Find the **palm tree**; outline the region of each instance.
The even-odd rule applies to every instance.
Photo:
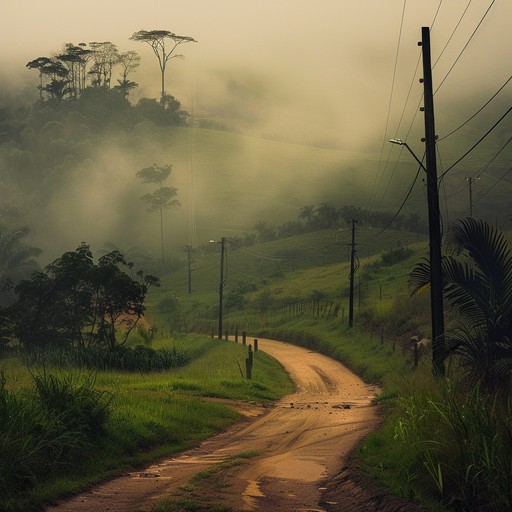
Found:
[[[301,208],[299,215],[299,219],[303,221],[305,221],[306,225],[310,225],[312,224],[315,217],[316,211],[315,206],[313,205],[306,205]]]
[[[28,228],[24,227],[14,230],[8,228],[0,225],[0,304],[4,304],[8,299],[5,289],[8,285],[29,277],[34,272],[40,268],[35,258],[41,254],[41,249],[25,245],[23,239],[29,232]]]
[[[512,252],[502,233],[483,221],[469,218],[460,221],[451,228],[446,239],[449,252],[443,257],[442,264],[444,295],[448,302],[459,313],[459,319],[454,328],[446,332],[445,339],[449,353],[458,354],[467,373],[474,380],[478,380],[488,389],[501,389],[508,390],[512,373]],[[423,262],[415,267],[410,275],[409,282],[414,292],[420,291],[429,285],[430,271],[428,262]]]

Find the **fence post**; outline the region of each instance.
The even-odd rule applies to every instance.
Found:
[[[249,358],[246,358],[245,363],[246,361],[246,378],[249,380],[253,379],[252,378],[252,369],[251,364]]]
[[[252,347],[249,343],[248,350],[248,356],[250,363],[252,369],[253,363],[253,352]]]
[[[257,352],[258,350],[258,339],[254,339],[254,352]]]
[[[243,344],[245,347],[246,343],[246,333],[247,332],[243,331],[242,342],[243,340]]]
[[[238,343],[238,328],[236,328],[235,333],[235,342]]]

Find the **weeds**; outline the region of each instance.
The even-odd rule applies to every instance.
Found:
[[[44,481],[55,474],[56,470],[74,464],[74,458],[85,452],[91,446],[90,438],[101,434],[109,413],[109,396],[94,389],[90,380],[83,383],[71,378],[60,379],[49,373],[33,377],[34,392],[29,395],[7,391],[5,375],[1,372],[0,379],[0,510],[17,510],[16,499],[20,494]]]
[[[406,452],[413,455],[408,467],[424,468],[410,484],[419,493],[428,493],[438,497],[450,510],[497,511],[511,510],[512,504],[512,400],[482,393],[479,386],[468,392],[449,380],[439,381],[423,376],[424,383],[413,389],[406,383],[393,418],[394,438],[398,445],[397,456]],[[408,380],[419,382],[418,378]],[[426,380],[429,385],[426,392]]]

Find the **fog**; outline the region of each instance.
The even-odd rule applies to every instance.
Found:
[[[24,67],[29,60],[59,52],[66,42],[112,41],[122,51],[135,50],[143,57],[133,79],[140,85],[129,98],[135,103],[139,97],[160,97],[159,68],[149,46],[128,39],[139,29],[162,29],[194,37],[198,42],[180,46],[184,59],[172,59],[166,77],[166,88],[196,120],[205,119],[245,136],[243,151],[239,150],[239,176],[227,178],[231,213],[215,208],[216,198],[211,198],[211,182],[224,163],[220,156],[212,163],[199,146],[190,151],[191,137],[166,150],[146,144],[147,151],[105,146],[97,150],[87,173],[63,185],[43,216],[32,215],[33,241],[43,247],[48,258],[83,241],[100,244],[149,221],[140,208],[122,209],[118,206],[142,195],[133,174],[140,168],[154,163],[173,164],[172,184],[177,186],[182,207],[167,215],[168,237],[177,246],[190,241],[190,218],[198,218],[199,244],[215,236],[249,229],[260,218],[283,219],[297,214],[300,206],[338,198],[362,202],[364,206],[394,208],[403,191],[393,191],[392,172],[400,150],[387,145],[388,138],[403,137],[420,155],[423,118],[418,111],[422,98],[420,48],[421,26],[430,26],[435,87],[441,84],[435,96],[437,131],[441,136],[458,127],[490,98],[510,75],[510,62],[512,3],[497,0],[486,15],[490,2],[402,0],[347,1],[343,0],[266,0],[252,1],[231,0],[147,1],[102,2],[93,0],[81,5],[57,0],[42,2],[5,0],[0,7],[1,70],[0,102],[14,105],[37,100],[37,72]],[[442,147],[444,161],[449,165],[496,121],[510,105],[510,83],[482,114]],[[265,167],[266,156],[258,152],[272,151],[260,141],[318,149],[321,166],[315,167],[313,153],[283,155],[283,168]],[[400,153],[399,171],[416,172],[409,157]],[[501,130],[486,149],[487,154],[499,148],[507,131]],[[477,172],[485,159],[482,155],[465,168],[465,173]],[[137,242],[151,245],[152,232],[143,229]],[[311,161],[310,172],[296,167],[303,160]],[[412,201],[424,201],[421,189]]]

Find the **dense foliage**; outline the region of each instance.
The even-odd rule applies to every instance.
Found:
[[[27,396],[9,391],[6,387],[5,375],[0,373],[0,510],[19,510],[15,503],[22,493],[33,487],[43,478],[47,479],[68,468],[72,468],[76,463],[76,457],[85,455],[104,433],[105,424],[110,414],[111,395],[95,388],[93,379],[79,380],[71,376],[61,378],[51,374],[44,373],[33,377],[33,392]]]
[[[85,348],[96,346],[112,351],[120,344],[124,344],[132,331],[144,314],[144,300],[147,292],[151,286],[159,286],[159,279],[140,271],[132,275],[132,267],[117,250],[101,256],[96,264],[87,244],[82,244],[74,251],[66,252],[42,271],[34,273],[31,277],[22,281],[15,287],[16,301],[7,308],[4,313],[10,321],[4,328],[4,340],[9,338],[5,330],[11,329],[10,337],[25,350],[48,346],[69,346]]]
[[[459,355],[469,381],[480,383],[489,391],[502,390],[509,394],[512,381],[512,252],[503,235],[493,227],[482,221],[470,218],[460,221],[451,228],[447,238],[449,253],[443,257],[442,265],[444,293],[448,303],[457,310],[459,317],[457,324],[447,332],[445,339],[447,352]],[[417,266],[411,274],[410,284],[417,292],[430,284],[430,265],[426,262]]]

